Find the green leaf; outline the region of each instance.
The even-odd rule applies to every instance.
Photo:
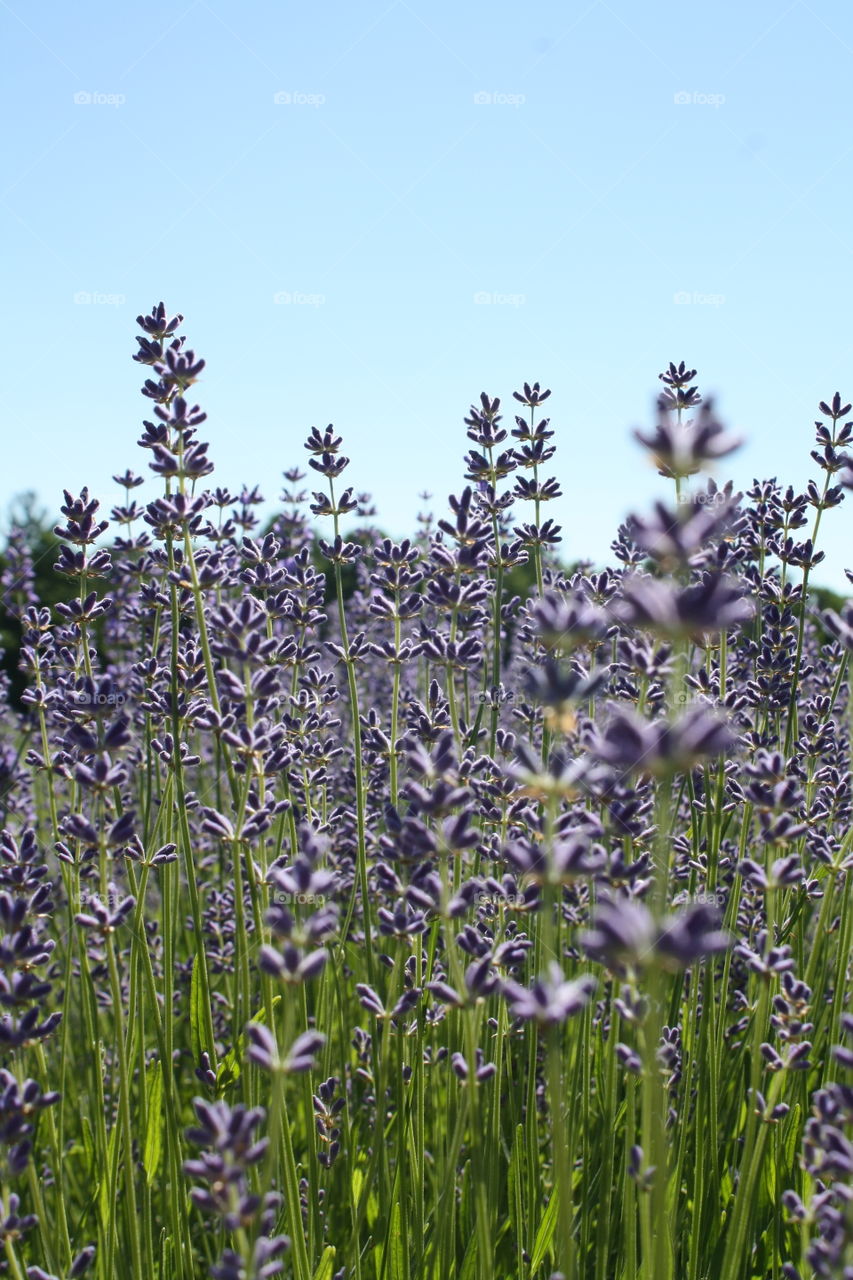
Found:
[[[763,1188],[767,1201],[771,1204],[775,1203],[777,1191],[776,1183],[777,1179],[776,1172],[776,1167],[772,1159],[765,1158],[763,1170]],[[763,1201],[759,1200],[759,1207],[763,1207]]]
[[[82,1114],[82,1147],[77,1144],[66,1154],[82,1154],[84,1163],[83,1184],[88,1187],[88,1196],[82,1211],[81,1221],[86,1221],[90,1214],[97,1214],[100,1197],[100,1178],[101,1162],[97,1160],[94,1136],[91,1124],[87,1116]]]
[[[143,1163],[149,1187],[155,1182],[160,1163],[162,1147],[162,1131],[161,1122],[163,1087],[162,1065],[159,1060],[152,1063],[147,1073],[151,1077],[146,1091],[147,1113]]]
[[[90,1120],[85,1113],[82,1117],[83,1147],[85,1159],[85,1169],[90,1178],[94,1179],[94,1175],[96,1167],[96,1157],[94,1137]]]
[[[475,1231],[471,1236],[465,1253],[459,1273],[459,1280],[471,1280],[476,1273],[477,1261],[477,1235]]]
[[[405,1263],[402,1236],[402,1213],[400,1201],[395,1202],[392,1212],[389,1237],[389,1259],[391,1280],[407,1280],[408,1273]]]
[[[239,1057],[236,1049],[232,1048],[219,1064],[217,1070],[216,1081],[217,1095],[221,1096],[227,1089],[238,1081],[242,1070]]]
[[[250,1020],[254,1023],[266,1024],[266,1010],[265,1006],[261,1006]],[[282,999],[281,995],[278,994],[273,996],[271,1001],[273,1012],[277,1007]],[[246,1037],[245,1033],[241,1033],[239,1040],[239,1045],[245,1045],[246,1041]]]
[[[102,1224],[106,1230],[113,1204],[113,1193],[112,1186],[113,1166],[119,1126],[114,1124],[108,1140],[107,1157],[99,1190],[99,1211]],[[118,1172],[116,1167],[116,1177]]]
[[[535,1239],[531,1262],[531,1272],[535,1273],[545,1260],[550,1250],[557,1224],[558,1196],[555,1188],[552,1193],[546,1210],[540,1222]]]
[[[520,1123],[516,1129],[511,1159],[508,1171],[509,1207],[512,1228],[516,1241],[520,1241],[524,1221],[523,1200],[523,1182],[522,1163],[524,1156],[524,1129]]]
[[[314,1275],[313,1280],[332,1280],[333,1270],[333,1265],[336,1254],[336,1250],[334,1246],[328,1245],[324,1251]]]
[[[194,1060],[196,1064],[200,1063],[202,1052],[202,1041],[201,984],[199,978],[199,968],[196,955],[192,960],[192,969],[190,999],[190,1022],[191,1048]]]
[[[161,1265],[160,1272],[161,1276],[166,1276],[172,1274],[172,1267],[173,1245],[172,1238],[166,1234],[165,1228],[161,1231],[160,1242],[160,1251]]]
[[[351,1180],[352,1196],[352,1202],[355,1206],[360,1202],[366,1179],[366,1166],[361,1165],[354,1167]],[[379,1213],[379,1203],[375,1191],[371,1190],[368,1194],[366,1209],[366,1217],[368,1225],[371,1229],[375,1226]]]
[[[792,1108],[789,1118],[789,1126],[784,1146],[785,1156],[785,1170],[790,1173],[794,1167],[801,1135],[800,1130],[800,1120],[801,1106],[798,1101]]]
[[[471,1166],[469,1159],[461,1167],[459,1182],[459,1190],[458,1213],[460,1222],[464,1224],[473,1220],[470,1211],[470,1200]]]

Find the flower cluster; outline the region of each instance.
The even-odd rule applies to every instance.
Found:
[[[61,600],[41,596],[38,560],[26,530],[12,530],[0,566],[0,584],[20,637],[18,683],[3,679],[0,718],[0,1269],[19,1280],[81,1277],[348,1280],[361,1276],[655,1277],[847,1276],[851,1269],[851,1050],[836,1035],[849,1032],[853,848],[849,676],[853,607],[815,590],[821,523],[853,486],[850,409],[839,394],[821,403],[812,459],[822,476],[798,490],[772,477],[740,493],[717,473],[737,446],[685,361],[666,367],[654,428],[634,433],[660,477],[658,498],[617,530],[611,566],[564,562],[563,528],[549,514],[562,496],[551,390],[531,381],[512,393],[513,422],[485,391],[465,415],[461,484],[402,537],[389,536],[335,425],[310,426],[285,471],[279,510],[270,515],[259,487],[218,484],[197,389],[205,368],[162,303],[138,320],[146,468],[115,470],[116,501],[66,491],[53,535]]]

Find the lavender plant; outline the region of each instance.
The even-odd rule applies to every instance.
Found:
[[[289,457],[281,513],[262,529],[259,489],[210,488],[214,467],[194,389],[205,368],[162,303],[137,321],[148,418],[139,439],[159,493],[142,498],[143,477],[125,469],[108,520],[89,491],[64,495],[56,567],[70,588],[58,605],[39,599],[33,556],[21,531],[12,531],[2,565],[3,607],[20,625],[21,700],[2,681],[0,884],[0,1270],[17,1280],[193,1280],[558,1280],[848,1280],[853,1275],[851,938],[853,934],[849,675],[853,606],[821,612],[810,589],[823,516],[853,487],[850,404],[821,400],[813,460],[825,477],[798,493],[771,478],[741,494],[709,475],[736,448],[684,362],[665,370],[654,431],[634,433],[673,492],[617,530],[610,568],[561,563],[561,531],[541,510],[561,492],[552,469],[560,436],[539,411],[552,394],[535,381],[512,394],[522,413],[508,433],[496,398],[484,393],[465,418],[464,486],[399,543],[378,530],[369,495],[341,485],[350,464],[334,426],[312,427],[304,445],[317,492]]]

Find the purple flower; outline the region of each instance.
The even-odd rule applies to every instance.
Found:
[[[645,905],[626,900],[602,902],[594,915],[592,928],[583,935],[581,942],[588,955],[618,972],[641,969],[656,961],[674,969],[686,967],[702,957],[726,950],[732,943],[730,936],[719,929],[720,917],[716,910],[703,904],[695,904],[667,917],[658,925]]]
[[[714,417],[712,400],[708,399],[701,407],[698,418],[681,422],[673,419],[670,404],[665,394],[661,398],[659,419],[653,434],[647,434],[635,429],[634,437],[649,450],[660,474],[669,477],[684,477],[694,474],[706,465],[735,451],[742,442],[725,434],[724,428]]]
[[[696,904],[668,917],[663,923],[655,944],[658,955],[663,956],[675,968],[685,967],[706,956],[723,952],[732,946],[733,938],[720,928],[720,912],[704,904]]]
[[[625,774],[636,772],[665,777],[675,772],[691,769],[703,759],[727,753],[734,747],[736,739],[726,720],[704,707],[695,705],[674,721],[657,720],[650,723],[628,709],[617,708],[603,730],[596,733],[591,745],[592,754],[598,759]]]
[[[700,581],[687,587],[645,576],[634,576],[623,584],[621,598],[613,607],[614,614],[626,624],[648,629],[668,637],[697,637],[741,626],[752,618],[754,611],[752,604],[745,598],[742,588],[717,571],[703,573]]]
[[[545,975],[536,978],[529,989],[510,979],[503,980],[501,989],[514,1016],[527,1020],[533,1020],[543,1026],[553,1026],[580,1012],[589,1001],[597,985],[596,979],[588,974],[572,980],[567,980],[557,962],[551,962]]]

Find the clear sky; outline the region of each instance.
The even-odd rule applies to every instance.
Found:
[[[719,479],[774,475],[800,486],[817,470],[809,458],[818,401],[836,391],[853,400],[851,315],[853,7],[843,0],[729,0],[700,6],[665,0],[491,0],[357,0],[320,4],[243,0],[150,0],[145,4],[0,1],[6,158],[2,173],[4,437],[0,506],[30,488],[54,511],[63,487],[89,486],[109,504],[119,496],[109,475],[148,462],[135,443],[147,407],[138,390],[143,370],[132,363],[136,315],[160,299],[185,315],[189,345],[209,363],[198,388],[218,484],[259,483],[272,504],[310,426],[334,422],[352,459],[351,484],[373,493],[383,525],[398,537],[411,530],[420,490],[433,492],[436,509],[461,485],[465,413],[482,389],[506,401],[525,378],[551,386],[565,555],[604,558],[619,519],[671,488],[646,465],[629,429],[650,424],[658,373],[670,359],[697,367],[701,390],[716,392],[722,419],[750,443],[722,466]],[[853,562],[853,503],[827,515],[821,535],[830,559],[815,578],[840,586]]]

